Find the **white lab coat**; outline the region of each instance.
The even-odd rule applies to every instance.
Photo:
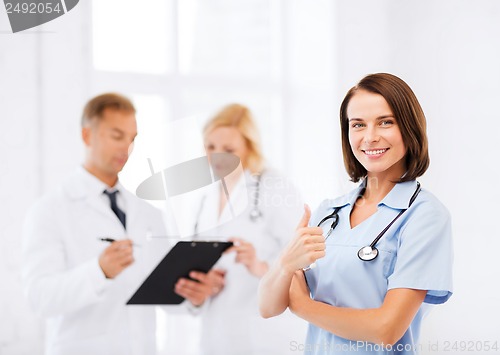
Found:
[[[43,197],[30,210],[25,221],[23,247],[23,279],[27,298],[36,312],[47,319],[46,336],[46,354],[55,355],[143,355],[156,354],[155,333],[155,306],[125,306],[127,301],[169,248],[165,245],[159,246],[157,241],[147,241],[147,233],[164,236],[165,230],[161,212],[121,187],[120,197],[124,203],[127,217],[127,231],[121,224],[102,195],[105,185],[80,167],[55,191]],[[106,279],[98,264],[98,257],[109,244],[96,239],[104,236],[120,239],[129,238],[139,246],[134,247],[135,262],[113,279]]]
[[[306,333],[307,323],[288,312],[272,319],[264,319],[259,315],[257,292],[260,279],[250,274],[244,265],[234,262],[235,253],[224,254],[215,267],[226,270],[225,287],[219,294],[206,302],[201,311],[201,353],[208,355],[272,354],[276,355],[293,353],[291,349],[292,342],[303,343]],[[256,180],[247,170],[236,185],[230,199],[236,217],[234,219],[228,203],[218,219],[219,193],[220,185],[215,183],[202,202],[198,221],[199,239],[226,239],[233,236],[242,238],[254,245],[259,259],[272,263],[294,235],[294,231],[303,212],[303,203],[298,193],[288,181],[274,172],[266,171],[262,177],[259,194],[259,209],[263,216],[255,222],[251,221],[249,216],[255,202]]]

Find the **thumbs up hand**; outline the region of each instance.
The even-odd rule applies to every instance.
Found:
[[[287,272],[292,273],[296,271],[307,267],[316,261],[316,260],[325,256],[325,240],[322,228],[318,227],[310,227],[308,226],[311,215],[310,209],[308,205],[303,206],[305,210],[303,216],[297,227],[295,235],[283,252],[280,257],[280,263],[282,268]]]

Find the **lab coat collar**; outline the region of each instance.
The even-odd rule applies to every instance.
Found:
[[[356,201],[361,194],[362,194],[362,190],[366,187],[366,183],[364,179],[361,184],[355,189],[348,193],[342,196],[335,199],[331,200],[328,201],[328,205],[332,210],[336,208],[342,208],[348,205],[353,206]]]
[[[107,204],[103,203],[104,199],[102,197],[103,191],[110,188],[108,186],[86,170],[80,166],[76,170],[63,184],[63,189],[70,199],[77,200],[81,200],[85,199],[91,207],[107,215],[112,215],[113,213]],[[125,202],[127,218],[127,224],[132,223],[133,218],[136,214],[136,204],[134,200],[136,197],[122,186],[118,181],[117,184],[112,188],[113,190],[118,189],[123,197]]]
[[[352,206],[360,194],[361,190],[364,186],[364,180],[357,188],[341,196],[334,199],[327,199],[323,201],[318,208],[321,209],[325,208],[328,211],[332,211],[337,208],[341,209],[348,205]]]
[[[76,170],[74,174],[68,179],[64,185],[67,194],[73,199],[81,199],[86,198],[90,196],[98,196],[102,194],[104,190],[111,190],[109,191],[120,190],[121,192],[125,192],[125,190],[119,181],[111,188],[89,172],[80,165]]]
[[[378,205],[383,205],[395,209],[407,209],[409,201],[416,189],[417,185],[417,181],[415,180],[405,182],[397,183]],[[361,194],[366,185],[366,179],[360,183],[358,187],[347,194],[336,199],[323,201],[327,206],[332,209],[339,207],[342,208],[348,205],[353,206],[356,201]]]
[[[355,204],[360,195],[361,195],[365,192],[363,191],[366,187],[366,179],[361,182],[361,183],[354,191],[349,194],[349,200],[348,204],[352,206]]]
[[[378,206],[384,205],[390,208],[402,210],[408,208],[409,201],[416,189],[417,184],[416,180],[412,180],[405,182],[397,183],[385,197],[379,202]],[[348,194],[346,198],[349,202],[342,204],[338,203],[332,207],[343,207],[348,204],[353,206],[359,197],[363,192],[363,190],[366,186],[366,179],[364,179],[358,187],[349,194]]]
[[[409,201],[415,191],[417,187],[417,182],[418,181],[414,180],[398,183],[393,187],[393,188],[384,198],[379,204],[379,206],[382,205],[395,209],[400,209],[400,210],[408,208]]]

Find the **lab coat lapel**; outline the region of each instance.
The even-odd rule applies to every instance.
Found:
[[[134,224],[138,216],[138,213],[137,204],[135,200],[136,197],[130,192],[120,185],[119,190],[120,188],[120,193],[122,193],[125,200],[126,206],[127,230],[130,230]]]
[[[206,233],[207,232],[212,235],[217,233],[218,221],[218,208],[220,201],[220,197],[219,193],[220,183],[212,184],[205,188],[206,192],[195,207],[199,210],[195,223],[197,223],[198,233],[200,235],[204,238],[208,236]]]
[[[213,237],[219,233],[219,227],[233,219],[232,213],[228,203],[226,203],[222,212],[219,217],[220,193],[222,188],[220,180],[219,182],[213,184],[207,188],[207,193],[200,203],[201,212],[198,217],[198,229],[199,233],[209,237]],[[241,214],[248,204],[248,200],[246,192],[246,174],[242,174],[234,189],[230,194],[230,202],[233,207],[235,216]]]
[[[103,200],[99,194],[99,189],[92,186],[86,178],[84,170],[79,170],[69,178],[63,185],[65,192],[71,200],[84,200],[88,207],[106,216],[111,218],[115,217],[111,209]],[[104,192],[104,186],[102,190]],[[119,223],[118,218],[117,221]]]
[[[229,201],[226,203],[219,219],[219,224],[226,222],[241,214],[246,207],[247,203],[246,185],[246,170],[241,176],[233,190],[229,196]]]
[[[116,217],[111,209],[111,207],[106,205],[100,196],[90,196],[89,194],[86,201],[90,208],[91,208],[111,218],[116,218]],[[117,218],[117,222],[120,223],[118,219]]]

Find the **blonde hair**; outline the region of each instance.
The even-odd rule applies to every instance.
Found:
[[[244,168],[255,174],[262,172],[264,165],[264,159],[262,154],[259,133],[250,111],[247,107],[240,104],[231,104],[226,106],[205,124],[203,131],[203,136],[205,140],[210,133],[217,128],[222,127],[232,127],[237,129],[245,140],[248,151],[248,153],[246,161],[242,161]]]

